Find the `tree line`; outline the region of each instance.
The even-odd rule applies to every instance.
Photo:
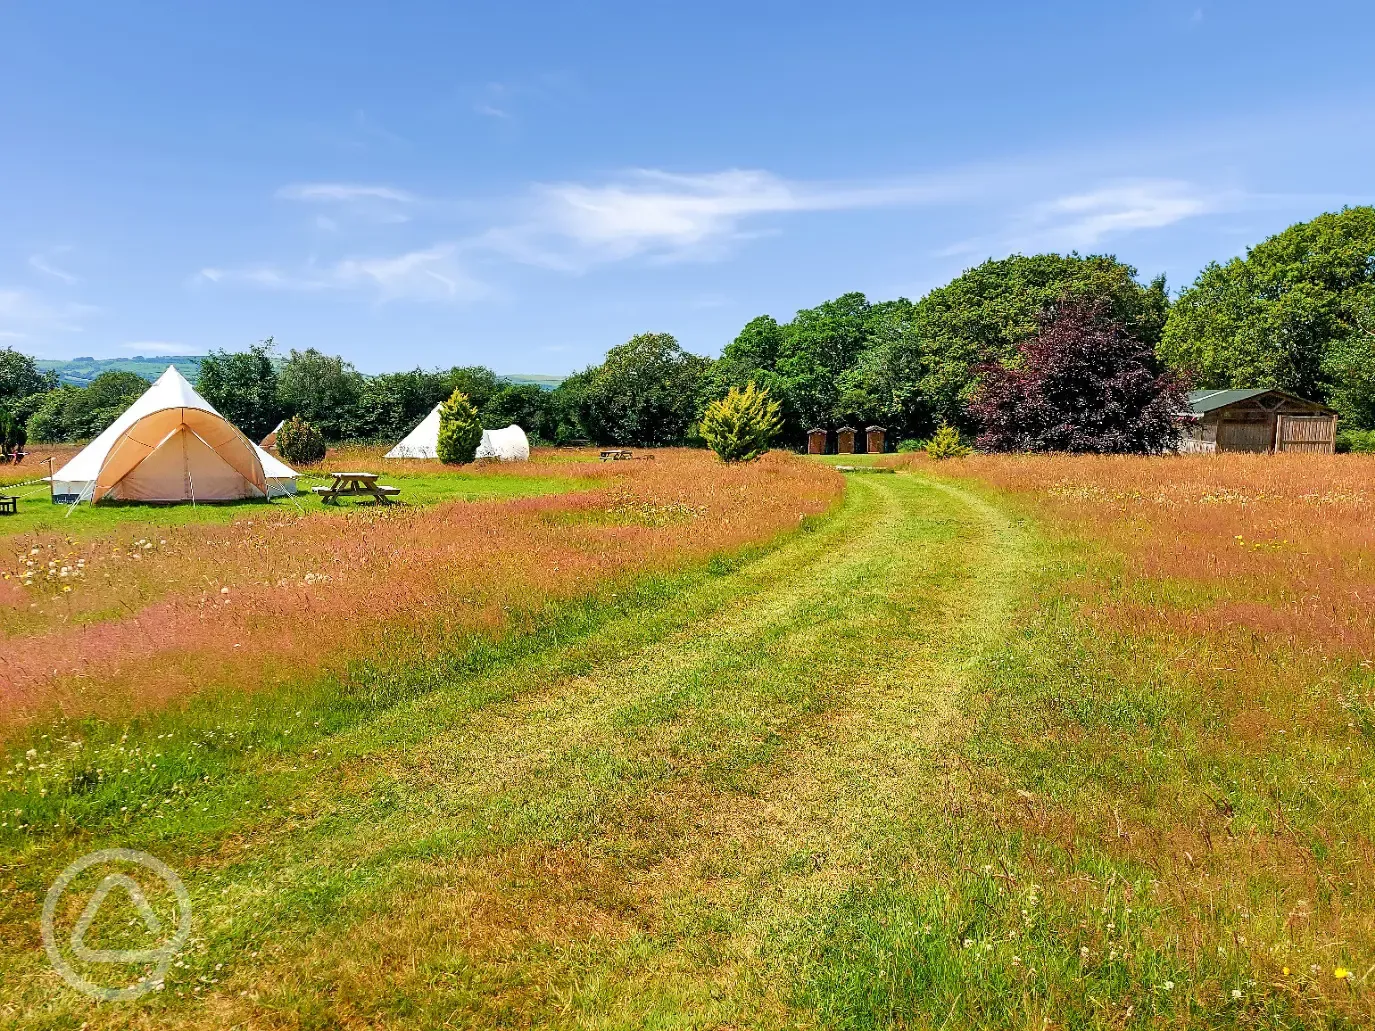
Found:
[[[466,395],[486,427],[518,423],[537,441],[655,446],[699,443],[707,406],[753,383],[775,404],[783,442],[796,446],[812,426],[881,424],[893,440],[924,438],[947,426],[993,450],[1151,451],[1164,446],[1184,388],[1266,387],[1286,390],[1335,407],[1348,431],[1375,431],[1375,207],[1352,207],[1295,225],[1225,263],[1212,263],[1172,301],[1162,276],[1144,283],[1134,268],[1109,255],[1018,255],[982,263],[920,298],[874,301],[852,292],[779,322],[767,314],[749,321],[715,360],[688,353],[669,333],[640,333],[552,390],[507,383],[482,366],[364,376],[343,359],[310,349],[277,356],[270,339],[243,352],[211,354],[203,363],[197,389],[255,440],[292,415],[314,426],[327,441],[396,441],[456,390]],[[21,354],[4,350],[0,355],[0,407],[35,440],[66,441],[93,437],[147,387],[133,373],[107,372],[84,388],[59,386]]]

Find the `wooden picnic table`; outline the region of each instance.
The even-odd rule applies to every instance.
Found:
[[[621,449],[604,449],[600,451],[600,458],[602,461],[627,460],[632,458],[632,454],[629,450]]]
[[[320,497],[323,504],[336,503],[340,497],[373,497],[378,504],[389,504],[390,498],[400,494],[400,488],[378,484],[379,474],[363,472],[332,472],[333,482],[329,487],[313,487],[312,492]]]
[[[0,495],[0,515],[10,515],[17,514],[17,502],[18,498],[14,496]]]

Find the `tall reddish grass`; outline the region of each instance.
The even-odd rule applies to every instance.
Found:
[[[1149,619],[1183,620],[1191,631],[1219,623],[1284,636],[1304,646],[1346,655],[1375,652],[1375,472],[1375,459],[1359,456],[1227,454],[1152,458],[1121,456],[977,456],[939,464],[904,456],[900,463],[978,479],[1021,496],[1056,525],[1091,535],[1123,555],[1130,580],[1191,584],[1208,590],[1207,612],[1151,611]]]
[[[76,543],[52,536],[25,541],[40,567],[52,560],[73,569],[82,561],[80,578],[43,578],[32,588],[7,581],[0,610],[22,634],[12,633],[0,662],[0,733],[46,714],[113,713],[154,706],[212,684],[251,689],[367,655],[400,632],[418,650],[417,659],[455,633],[500,628],[512,611],[585,594],[609,582],[672,568],[778,534],[828,506],[840,492],[838,475],[782,454],[743,466],[724,466],[707,452],[659,451],[652,460],[607,465],[559,461],[557,455],[525,465],[476,467],[478,476],[571,476],[589,483],[583,492],[517,500],[321,513],[318,500],[303,499],[309,515],[279,506],[225,525],[191,525],[131,538],[120,534]],[[376,464],[375,451],[352,456]]]
[[[1367,994],[1375,959],[1375,807],[1369,787],[1375,768],[1375,459],[1359,456],[1225,454],[1163,457],[985,456],[935,463],[918,456],[890,461],[935,475],[982,482],[1015,499],[1062,540],[1060,575],[1042,589],[1041,605],[1010,676],[987,686],[989,718],[980,747],[1003,758],[983,765],[973,793],[1003,844],[1016,826],[1023,853],[1045,856],[1036,876],[1066,899],[1078,899],[1087,868],[1111,886],[1151,873],[1144,889],[1161,914],[1151,933],[1185,958],[1205,1000],[1228,997],[1218,957],[1233,957],[1305,1026],[1371,1026],[1375,1004]],[[1332,971],[1354,969],[1352,981]]]

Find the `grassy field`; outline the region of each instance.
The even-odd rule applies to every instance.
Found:
[[[459,600],[486,589],[480,608],[409,607],[402,647],[347,649],[319,608],[310,611],[324,650],[354,655],[346,664],[295,669],[263,689],[170,690],[129,715],[129,693],[103,678],[87,688],[114,701],[98,717],[13,722],[0,791],[0,1016],[18,1027],[1094,1027],[1358,1028],[1375,1020],[1368,989],[1375,952],[1370,778],[1375,774],[1369,560],[1375,544],[1369,465],[1357,460],[890,459],[899,475],[845,475],[844,503],[827,514],[837,478],[818,463],[787,459],[732,472],[694,455],[665,456],[588,492],[414,513],[426,534],[511,529],[489,549],[520,559],[445,581]],[[183,874],[196,912],[193,941],[158,992],[133,1005],[96,1005],[62,986],[43,955],[34,918],[48,883],[75,856],[113,844],[151,851]],[[343,626],[398,626],[386,612],[354,608]],[[391,521],[369,522],[372,554],[391,554]],[[580,576],[563,585],[550,571],[582,560]],[[80,712],[85,696],[46,695]],[[100,928],[112,948],[128,929]]]
[[[381,472],[384,482],[401,488],[400,503],[411,506],[424,506],[450,500],[497,500],[556,493],[581,487],[579,480],[552,475],[517,474],[489,465],[449,471],[436,462],[382,460],[380,448],[356,448],[333,453],[318,466],[302,469],[298,482],[300,497],[193,505],[151,505],[111,502],[101,504],[53,505],[47,485],[37,479],[47,475],[47,466],[41,461],[53,453],[56,467],[80,450],[74,447],[45,449],[18,467],[0,466],[0,491],[20,498],[17,515],[0,518],[0,549],[6,549],[7,539],[27,534],[54,534],[85,540],[123,530],[145,536],[161,528],[203,523],[230,523],[240,519],[273,518],[276,513],[329,513],[311,494],[311,487],[331,484],[330,469],[358,469]],[[371,500],[343,499],[341,508],[370,507]],[[593,457],[585,453],[572,453],[558,457],[587,462]]]

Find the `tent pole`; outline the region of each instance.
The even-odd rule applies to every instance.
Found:
[[[184,462],[184,466],[191,495],[191,502],[194,510],[196,503],[194,485],[194,478],[191,472],[189,464],[189,458],[186,447],[186,437],[187,429],[183,425],[182,432],[182,441]]]
[[[48,468],[48,483],[50,491],[50,503],[55,503],[55,490],[53,482],[53,458],[50,456],[46,461]]]

